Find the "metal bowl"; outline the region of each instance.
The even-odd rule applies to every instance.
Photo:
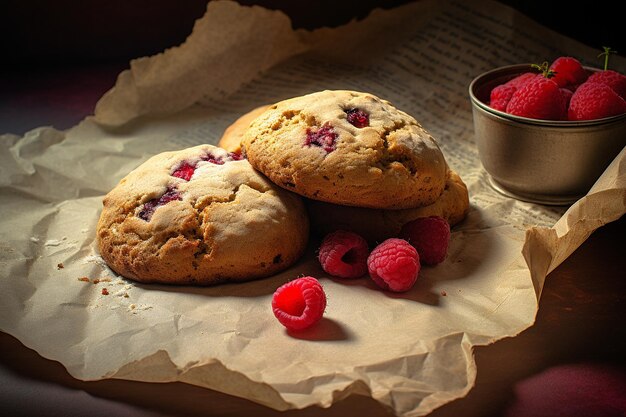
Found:
[[[533,119],[511,115],[494,109],[488,106],[490,92],[494,87],[507,81],[522,73],[532,71],[529,63],[496,68],[475,78],[469,86],[469,93],[472,104],[475,136],[481,162],[490,177],[491,184],[500,193],[525,201],[549,205],[567,205],[576,201],[588,191],[610,163],[626,145],[626,114],[602,119],[587,121],[553,121]],[[595,69],[585,68],[591,72]]]

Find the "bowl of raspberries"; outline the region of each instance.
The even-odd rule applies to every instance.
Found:
[[[575,57],[558,57],[552,63],[511,65],[494,69],[478,76],[470,83],[469,92],[472,104],[475,136],[480,158],[492,185],[497,191],[520,200],[549,205],[569,205],[585,195],[606,168],[626,145],[626,75],[607,68],[610,49],[605,47],[605,69],[585,67]]]

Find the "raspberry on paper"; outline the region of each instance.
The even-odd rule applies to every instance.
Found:
[[[344,278],[355,278],[364,275],[367,271],[367,258],[369,254],[368,245],[364,238],[357,234],[352,232],[342,230],[338,230],[327,235],[320,246],[318,258],[324,271],[333,276]]]
[[[391,238],[384,241],[373,250],[367,260],[369,273],[374,282],[383,289],[395,292],[405,292],[412,288],[416,281],[420,270],[420,259],[416,249],[405,240],[396,238]]]
[[[275,316],[281,324],[289,330],[296,331],[305,329],[317,323],[323,316],[326,306],[327,301],[325,292],[318,280],[310,276],[306,276],[288,282],[277,289],[274,294],[272,300],[272,309]]]
[[[400,237],[407,240],[417,251],[419,255],[421,263],[429,265],[435,265],[444,261],[447,255],[451,235],[449,223],[443,218],[436,216],[420,218],[407,223],[403,226],[400,233]]]

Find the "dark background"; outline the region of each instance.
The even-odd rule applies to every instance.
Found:
[[[84,1],[66,0],[43,1],[4,0],[0,8],[3,19],[2,28],[3,57],[9,57],[2,71],[21,71],[61,66],[123,62],[136,57],[154,54],[168,47],[180,44],[191,31],[194,21],[204,14],[207,0],[88,0]],[[625,51],[621,14],[606,2],[588,2],[576,7],[573,2],[500,0],[542,24],[600,50],[605,44],[620,52]],[[269,8],[282,10],[292,18],[294,27],[310,29],[326,25],[333,26],[344,24],[353,18],[362,19],[375,7],[389,8],[408,2],[407,0],[346,0],[299,1],[289,0],[238,0],[243,4],[258,4]]]
[[[92,113],[98,99],[114,85],[117,75],[128,66],[131,59],[155,54],[183,42],[191,32],[195,21],[205,13],[207,0],[0,0],[0,58],[0,133],[12,133],[21,135],[34,128],[46,125],[65,130]],[[569,2],[500,0],[542,24],[601,51],[601,46],[608,45],[624,55],[626,47],[621,25],[622,16],[605,1],[586,3],[584,7],[575,7]],[[295,28],[313,29],[324,26],[338,26],[355,19],[364,19],[375,7],[390,8],[409,2],[406,0],[322,0],[318,1],[290,0],[238,0],[241,4],[250,5],[257,4],[273,9],[283,10],[291,19]]]

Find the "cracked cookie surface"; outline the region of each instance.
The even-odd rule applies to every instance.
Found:
[[[103,200],[103,210],[97,226],[97,241],[101,256],[114,271],[123,276],[142,282],[208,285],[226,281],[243,281],[275,274],[293,264],[303,254],[308,237],[308,219],[300,197],[281,189],[253,169],[251,165],[237,155],[210,145],[203,145],[179,151],[162,153],[151,158],[126,176]]]
[[[412,208],[432,204],[443,193],[447,172],[447,164],[441,151],[432,136],[412,117],[397,109],[388,102],[370,94],[350,91],[324,91],[283,101],[268,107],[264,112],[253,120],[243,135],[242,147],[250,163],[274,182],[284,188],[309,198],[335,204],[384,209]]]

